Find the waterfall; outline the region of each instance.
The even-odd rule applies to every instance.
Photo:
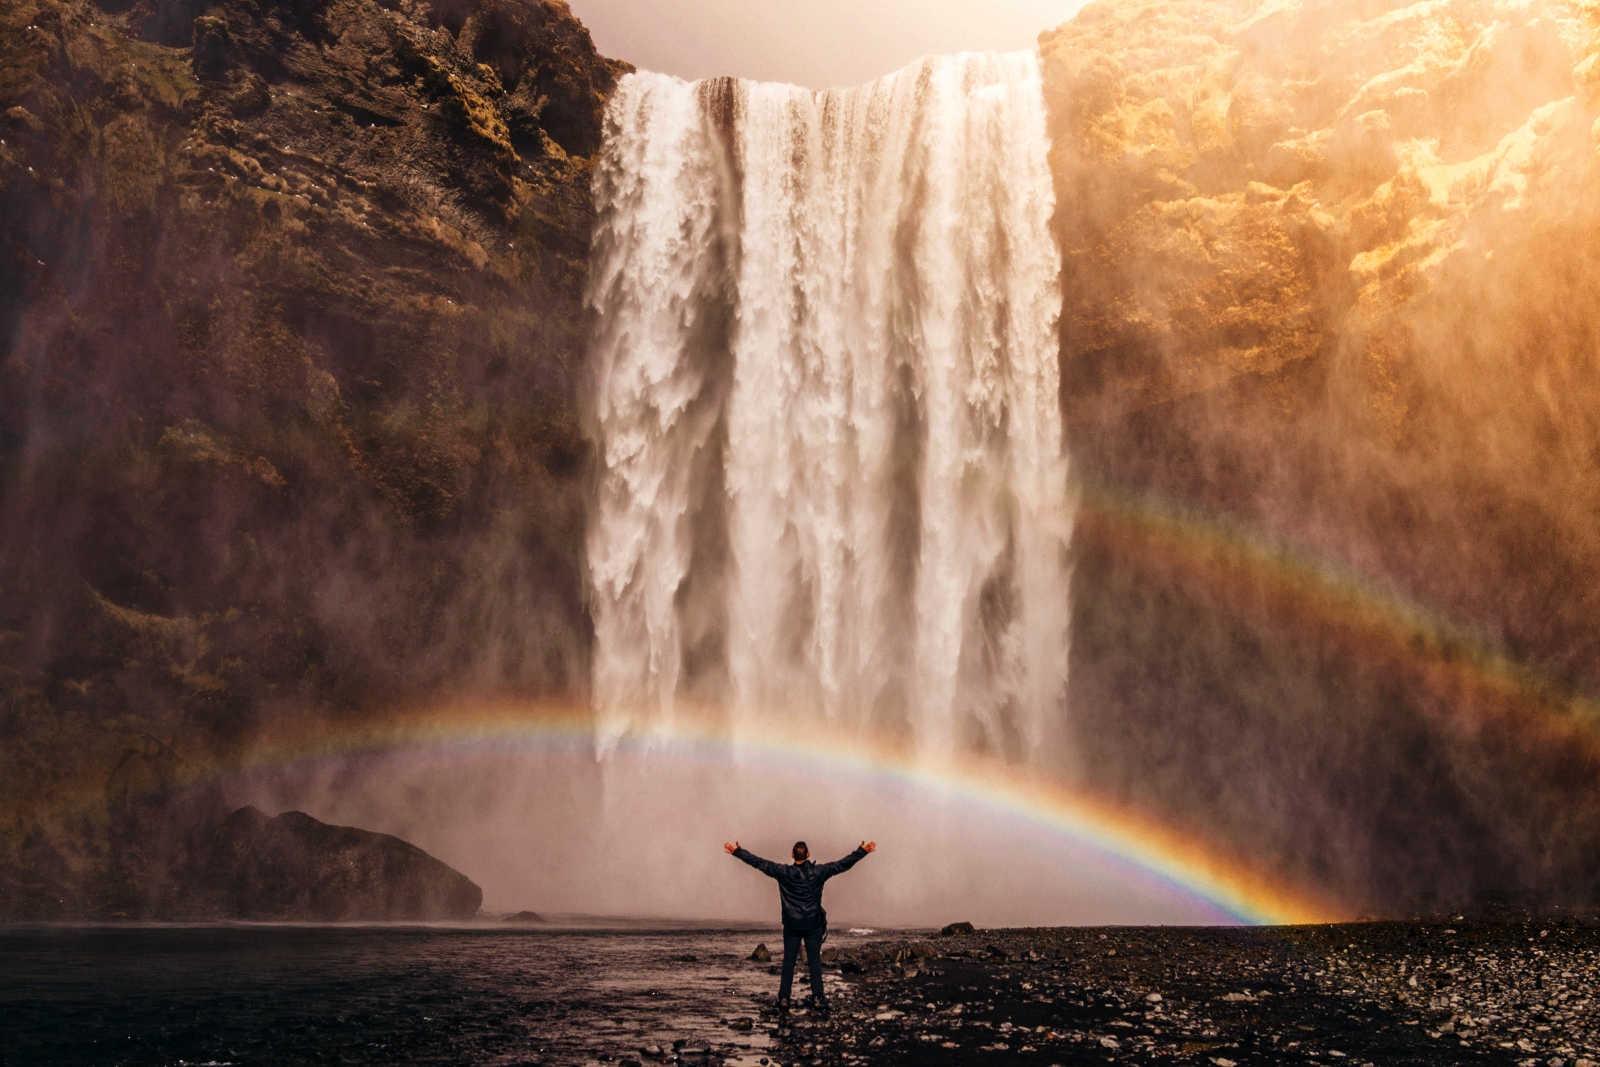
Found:
[[[935,57],[861,88],[820,92],[720,78],[695,84],[643,71],[623,78],[611,101],[594,181],[597,209],[589,300],[595,315],[587,420],[600,462],[586,554],[595,635],[593,693],[602,744],[634,728],[668,724],[689,706],[718,708],[738,731],[777,717],[831,731],[869,731],[930,755],[978,751],[1028,759],[1063,713],[1068,651],[1068,546],[1073,510],[1061,429],[1058,362],[1059,258],[1050,230],[1053,201],[1037,55],[1029,53]]]

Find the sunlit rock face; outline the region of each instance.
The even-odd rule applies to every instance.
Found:
[[[1154,803],[1172,817],[1375,911],[1503,895],[1552,901],[1592,895],[1597,759],[1585,708],[1600,694],[1599,378],[1596,367],[1599,71],[1592,8],[1562,3],[1121,3],[1098,3],[1042,39],[1063,264],[1063,398],[1075,462],[1087,485],[1078,528],[1071,705],[1085,765],[1105,789]]]

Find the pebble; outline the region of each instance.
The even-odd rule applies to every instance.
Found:
[[[982,931],[926,949],[930,942],[878,942],[842,950],[857,966],[845,972],[840,1012],[816,1032],[815,1054],[829,1062],[869,1064],[877,1059],[918,1062],[929,1048],[999,1059],[1000,1044],[1039,1062],[1081,1062],[1087,1050],[1140,1062],[1237,1064],[1240,1051],[1252,1062],[1372,1064],[1394,1056],[1442,1066],[1465,1059],[1501,1059],[1511,1050],[1529,1067],[1600,1067],[1577,1052],[1600,1047],[1600,927],[1553,927],[1544,939],[1532,936],[1542,928],[1490,927],[1458,920],[1452,935],[1420,923],[1262,930]],[[791,1063],[798,1045],[780,1032],[776,1045]],[[928,961],[922,976],[894,966],[912,958]],[[1297,1016],[1298,1004],[1317,1002],[1315,1014]],[[1044,1027],[1034,1005],[1052,1005]]]

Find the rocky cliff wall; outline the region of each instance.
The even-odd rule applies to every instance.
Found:
[[[1597,374],[1600,66],[1594,5],[1559,2],[1115,2],[1096,3],[1043,39],[1063,263],[1063,398],[1086,504],[1077,539],[1072,707],[1083,769],[1097,785],[1375,912],[1498,898],[1593,901],[1597,815],[1594,703],[1600,696],[1600,473],[1600,378]]]
[[[119,839],[129,797],[182,796],[188,822],[206,821],[186,783],[231,760],[265,717],[329,721],[461,694],[569,695],[586,684],[587,630],[579,589],[585,447],[576,420],[589,226],[589,158],[599,144],[602,105],[616,74],[560,0],[343,0],[321,2],[20,0],[0,8],[0,582],[0,872],[0,909],[24,895],[42,909],[137,914],[148,906],[139,889],[163,848]]]
[[[1571,2],[1286,3],[1100,2],[1042,39],[1063,252],[1063,401],[1085,499],[1074,544],[1073,770],[1100,789],[1375,912],[1509,896],[1545,903],[1593,898],[1597,771],[1592,710],[1600,696],[1600,483],[1595,130],[1600,102],[1594,7]],[[21,0],[0,10],[0,635],[0,913],[138,915],[188,842],[151,828],[215,825],[222,798],[187,784],[238,755],[263,717],[332,722],[449,694],[581,695],[589,645],[579,571],[585,447],[576,420],[589,223],[588,170],[614,74],[561,4],[544,0],[339,0],[331,3]]]

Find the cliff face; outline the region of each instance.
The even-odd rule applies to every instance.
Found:
[[[55,872],[28,892],[81,909],[139,911],[137,876],[95,880],[129,850],[109,830],[126,795],[166,794],[247,739],[261,716],[301,715],[318,721],[464,692],[533,695],[582,691],[588,640],[580,590],[583,445],[576,418],[589,226],[589,156],[598,148],[603,100],[617,73],[559,0],[336,0],[332,3],[22,0],[0,10],[0,585],[0,794],[6,812],[0,868]]]
[[[1286,3],[1121,1],[1096,4],[1042,39],[1064,261],[1063,396],[1087,507],[1078,532],[1072,704],[1085,772],[1103,788],[1155,806],[1177,821],[1376,910],[1496,896],[1593,901],[1600,816],[1591,790],[1600,766],[1590,719],[1600,692],[1600,505],[1599,244],[1600,51],[1593,5],[1560,2]]]

